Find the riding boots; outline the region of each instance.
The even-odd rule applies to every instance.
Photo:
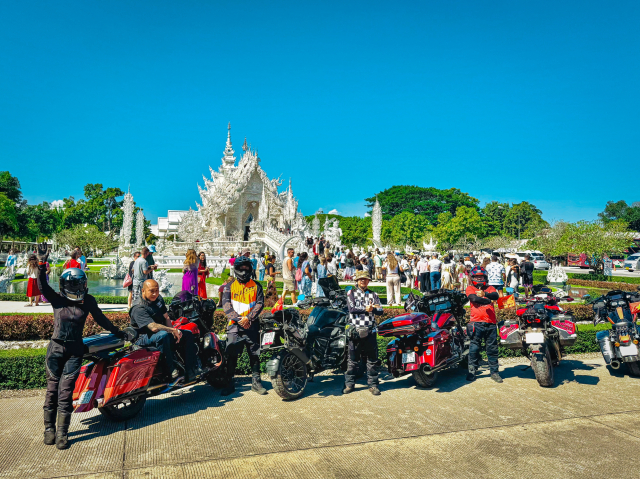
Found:
[[[55,444],[55,435],[56,431],[55,427],[56,423],[56,418],[57,410],[53,409],[44,409],[44,424],[45,428],[44,435],[44,445],[51,445]]]
[[[58,416],[58,424],[55,437],[55,443],[57,448],[61,450],[68,448],[68,433],[69,427],[71,420],[71,413],[59,411]]]
[[[255,372],[252,376],[252,383],[251,390],[255,392],[260,395],[264,395],[267,394],[267,390],[262,386],[260,374],[255,374]]]

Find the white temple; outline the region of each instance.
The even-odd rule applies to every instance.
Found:
[[[198,186],[201,199],[196,210],[171,210],[167,217],[158,218],[158,224],[151,227],[152,232],[162,240],[176,234],[178,238],[173,244],[175,253],[195,243],[215,255],[236,251],[240,243],[248,243],[252,250],[268,249],[280,255],[285,242],[289,246],[298,247],[299,239],[310,233],[302,213],[298,211],[298,203],[292,192],[291,181],[285,191],[277,192],[282,183],[280,179],[270,179],[261,167],[257,150],[252,150],[247,144],[246,137],[242,147],[243,153],[237,165],[231,139],[229,123],[227,139],[220,167],[216,170],[210,167],[210,179],[204,176],[204,187]]]

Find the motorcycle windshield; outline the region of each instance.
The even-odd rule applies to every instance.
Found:
[[[330,297],[330,292],[333,291],[336,293],[341,292],[341,289],[339,285],[337,277],[332,275],[333,276],[318,279],[318,284],[322,289],[326,297]]]

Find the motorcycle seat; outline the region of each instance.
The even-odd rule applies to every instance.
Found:
[[[140,346],[135,344],[131,346],[131,350],[134,351],[141,349],[146,349],[146,350],[151,352],[160,351],[160,349],[158,348],[153,347],[149,346]]]

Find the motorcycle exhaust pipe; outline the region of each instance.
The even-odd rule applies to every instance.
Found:
[[[611,361],[610,365],[614,370],[618,370],[621,366],[621,362],[619,360],[615,359]]]

